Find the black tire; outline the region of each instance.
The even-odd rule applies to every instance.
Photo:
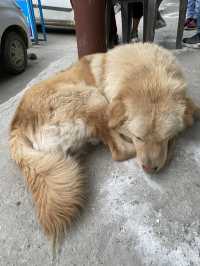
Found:
[[[27,63],[27,49],[26,44],[24,38],[18,33],[13,31],[7,33],[4,39],[2,52],[3,66],[6,72],[13,74],[18,74],[22,72],[26,69]]]

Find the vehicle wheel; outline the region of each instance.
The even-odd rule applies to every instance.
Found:
[[[27,50],[25,42],[23,38],[19,33],[15,32],[8,32],[5,37],[3,45],[2,55],[3,59],[3,63],[4,69],[8,72],[12,74],[18,74],[22,72],[26,69],[27,63]]]

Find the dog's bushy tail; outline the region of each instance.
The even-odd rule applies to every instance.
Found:
[[[73,220],[77,215],[81,207],[83,207],[85,197],[85,181],[82,175],[81,170],[77,162],[73,158],[69,157],[66,158],[64,154],[60,153],[48,153],[41,151],[35,150],[27,137],[23,135],[23,133],[17,130],[12,130],[10,138],[10,145],[11,155],[21,169],[26,179],[29,190],[31,191],[33,200],[36,207],[39,221],[43,228],[46,235],[53,240],[54,243],[64,236],[67,226],[70,226]]]

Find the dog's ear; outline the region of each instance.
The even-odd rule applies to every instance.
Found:
[[[115,128],[119,126],[125,121],[126,117],[125,112],[126,112],[124,104],[120,99],[114,99],[111,103],[108,109],[108,113],[109,121],[108,123],[109,127],[114,129]]]
[[[200,107],[195,104],[188,96],[186,99],[186,107],[184,115],[184,120],[186,128],[187,127],[191,127],[193,125],[194,119],[200,120]]]

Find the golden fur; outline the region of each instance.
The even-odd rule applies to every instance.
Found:
[[[12,157],[17,163],[25,176],[28,187],[32,194],[33,200],[37,210],[39,221],[47,235],[55,240],[65,233],[66,226],[71,224],[80,209],[84,204],[85,194],[85,181],[80,167],[74,156],[81,151],[83,145],[95,139],[99,139],[108,146],[114,160],[124,160],[136,156],[147,172],[160,170],[164,165],[167,159],[169,142],[181,131],[188,126],[192,126],[194,114],[199,116],[199,110],[186,95],[186,85],[182,73],[173,56],[167,51],[153,44],[135,44],[118,47],[105,54],[98,54],[87,56],[65,71],[59,73],[53,77],[34,86],[25,93],[17,109],[11,125],[10,142],[10,148]]]

